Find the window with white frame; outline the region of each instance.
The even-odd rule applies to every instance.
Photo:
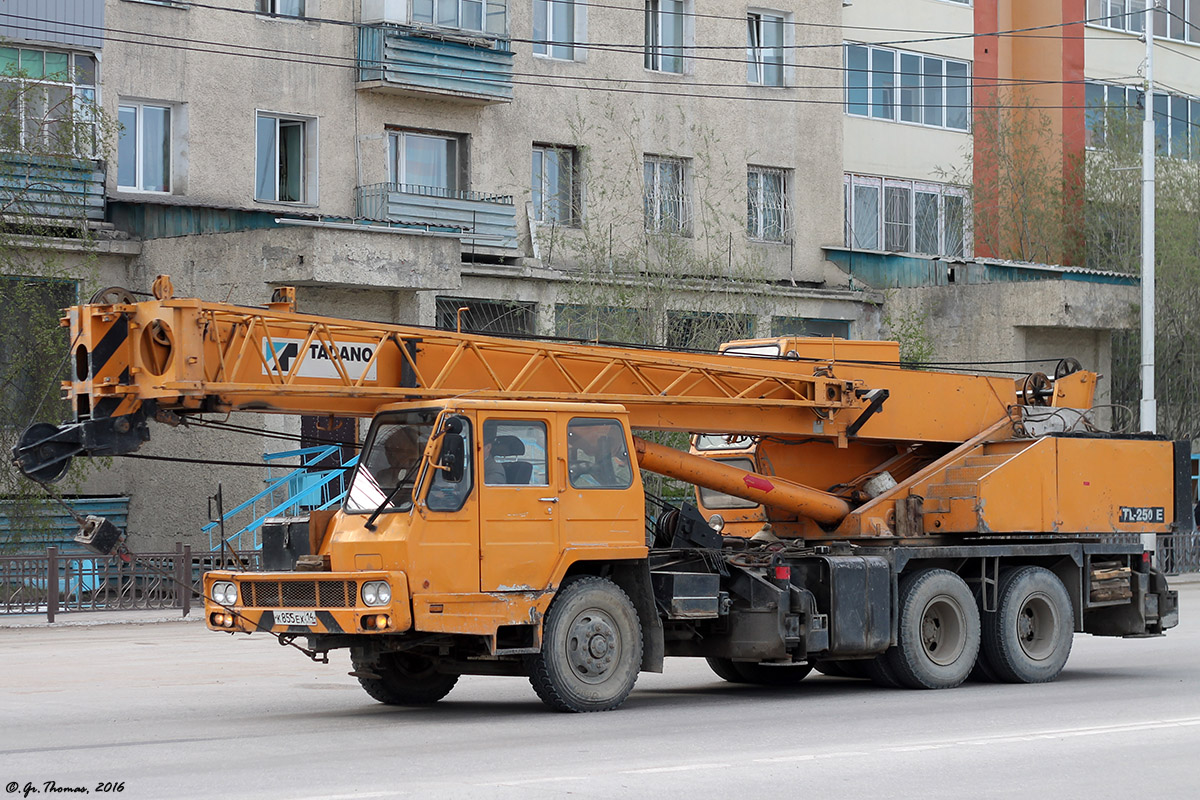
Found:
[[[0,45],[0,149],[66,154],[95,159],[98,149],[97,113],[97,61],[94,55],[86,53]]]
[[[969,62],[858,44],[848,44],[845,49],[846,67],[846,113],[853,115],[965,131],[969,130],[971,105],[971,68]]]
[[[577,226],[580,220],[579,162],[577,149],[571,147],[535,144],[532,153],[531,192],[535,219],[543,223],[564,226]]]
[[[684,72],[685,36],[688,28],[687,19],[690,9],[690,0],[645,0],[644,65],[646,69],[680,74]]]
[[[687,198],[688,161],[683,159],[646,155],[644,161],[644,210],[646,231],[687,234],[689,225],[689,212]]]
[[[748,12],[747,17],[747,79],[749,83],[767,86],[784,86],[785,18],[781,12],[764,12]]]
[[[786,241],[789,231],[789,215],[788,192],[790,183],[788,170],[750,165],[747,171],[747,233],[752,238],[765,241],[780,242]]]
[[[171,192],[172,108],[167,105],[144,103],[124,103],[119,106],[118,113],[120,127],[117,152],[118,188],[151,192]]]
[[[486,33],[498,36],[507,35],[507,0],[411,0],[411,19],[414,23],[473,32]]]
[[[259,113],[257,117],[255,198],[262,201],[288,203],[315,203],[315,186],[311,174],[315,165],[316,121],[312,119],[263,113]]]
[[[1200,98],[1169,93],[1155,92],[1153,100],[1153,113],[1157,154],[1181,159],[1200,161]],[[1087,110],[1085,115],[1087,146],[1091,148],[1104,148],[1111,129],[1114,125],[1139,126],[1144,115],[1144,94],[1140,88],[1089,82],[1085,88]]]
[[[463,162],[460,153],[463,141],[461,136],[411,131],[392,131],[389,136],[390,181],[399,186],[401,191],[444,197],[455,197],[464,188],[461,171]]]
[[[967,197],[964,189],[950,185],[857,175],[845,175],[845,245],[853,249],[882,250],[933,255],[963,256],[968,253]]]
[[[584,20],[585,10],[582,3],[575,0],[533,0],[533,53],[538,56],[573,61],[576,57],[576,45],[580,43],[580,29]]]
[[[1183,42],[1200,43],[1200,0],[1163,0],[1155,16],[1154,33],[1156,37]],[[1148,0],[1088,0],[1087,13],[1088,23],[1095,26],[1135,33],[1144,33]]]
[[[256,0],[258,13],[276,16],[301,18],[305,15],[305,0]]]

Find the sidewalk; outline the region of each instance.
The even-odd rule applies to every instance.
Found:
[[[136,625],[170,623],[185,623],[202,622],[204,614],[202,603],[198,608],[194,604],[188,616],[183,618],[181,609],[126,610],[119,611],[57,612],[54,623],[47,623],[45,612],[8,615],[0,615],[0,630],[30,628],[83,627],[120,624]]]

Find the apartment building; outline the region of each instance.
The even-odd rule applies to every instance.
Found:
[[[377,320],[704,347],[716,337],[801,333],[876,336],[881,298],[826,259],[821,246],[839,243],[842,233],[840,2],[777,0],[765,6],[679,0],[594,4],[567,0],[70,0],[58,4],[0,0],[0,59],[14,75],[96,103],[116,125],[110,149],[81,160],[73,181],[89,201],[94,240],[78,258],[80,283],[147,289],[156,273],[169,273],[179,293],[260,304],[277,285],[296,285],[301,310]],[[129,496],[132,529],[152,519],[166,542],[204,518],[204,496],[224,481],[226,498],[244,494],[260,476],[217,470],[187,498],[166,489],[195,482],[190,465],[122,463],[91,478],[88,489]],[[258,439],[174,430],[145,452],[254,461],[269,447]],[[283,418],[262,420],[264,428],[288,435],[310,430]]]
[[[1077,268],[1084,257],[1069,246],[1041,256],[1050,265],[995,260],[1013,249],[1000,246],[1016,232],[1006,217],[989,229],[971,214],[981,208],[1002,208],[1027,201],[995,179],[999,147],[989,135],[991,120],[1026,107],[1033,121],[1022,135],[1039,135],[1037,158],[1063,176],[1062,197],[1071,204],[1073,169],[1092,148],[1103,144],[1104,103],[1136,104],[1145,45],[1138,39],[1145,2],[985,0],[848,0],[843,11],[846,81],[844,101],[844,247],[827,249],[831,259],[870,286],[894,289],[889,301],[891,316],[924,315],[931,323],[933,354],[939,360],[1035,360],[1070,355],[1102,373],[1110,372],[1112,331],[1136,327],[1137,277]],[[1167,2],[1158,26],[1167,39],[1156,52],[1155,75],[1168,87],[1155,95],[1161,152],[1191,152],[1187,128],[1200,108],[1191,104],[1200,73],[1194,69],[1196,29],[1191,26],[1191,2]],[[1110,386],[1102,379],[1101,397],[1106,399]],[[1052,360],[1030,368],[1052,369]]]

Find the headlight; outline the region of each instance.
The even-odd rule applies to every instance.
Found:
[[[391,592],[390,585],[385,581],[368,581],[363,584],[362,591],[362,597],[363,601],[366,606],[381,606],[389,604],[391,600]]]
[[[719,533],[722,532],[725,525],[725,519],[719,514],[712,514],[708,520],[708,524],[711,529]]]
[[[212,585],[211,592],[211,599],[219,605],[226,606],[233,606],[237,601],[237,590],[235,584],[231,582],[217,582]]]

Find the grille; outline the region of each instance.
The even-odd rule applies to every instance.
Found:
[[[345,608],[354,606],[357,596],[357,583],[353,581],[244,581],[241,585],[241,596],[246,607],[263,608]]]

